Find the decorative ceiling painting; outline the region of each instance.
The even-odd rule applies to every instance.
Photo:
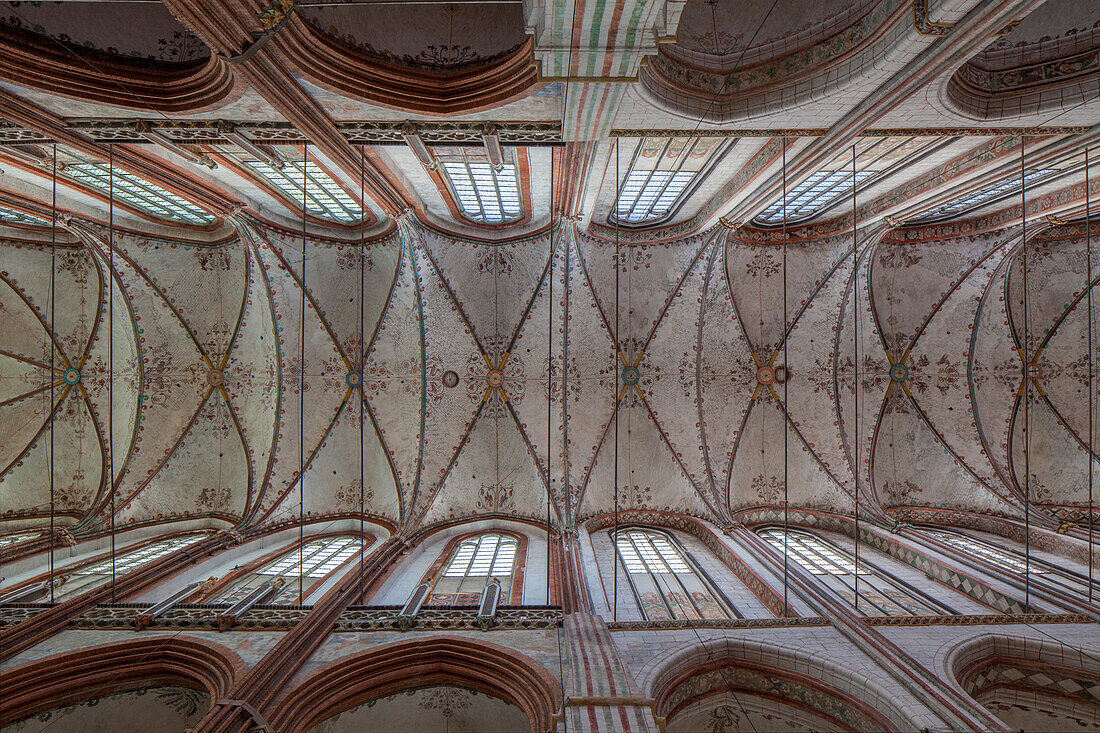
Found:
[[[50,504],[42,478],[52,414],[58,513],[78,527],[96,528],[111,518],[127,526],[187,517],[262,525],[295,519],[300,507],[310,517],[365,515],[402,529],[489,515],[551,521],[564,527],[617,508],[675,512],[727,524],[748,510],[782,504],[850,513],[859,470],[861,511],[897,521],[926,509],[1015,516],[1028,500],[1036,522],[1078,518],[1087,497],[1087,365],[1083,226],[1067,225],[1029,235],[1027,343],[1023,338],[1023,255],[1018,231],[912,240],[895,230],[861,231],[855,270],[851,232],[792,242],[785,248],[723,230],[657,244],[618,243],[580,232],[568,223],[529,237],[495,243],[458,238],[406,218],[394,234],[361,246],[308,237],[303,271],[301,237],[245,222],[232,242],[207,246],[125,234],[73,224],[51,267],[50,245],[4,242],[4,333],[2,392],[4,519],[13,526],[43,517]],[[1022,451],[1025,418],[1036,434],[1026,457]],[[57,298],[49,302],[51,268]]]
[[[53,518],[80,534],[180,520],[217,527],[268,528],[311,518],[364,516],[402,534],[491,515],[570,528],[619,509],[699,516],[726,528],[757,509],[790,506],[896,522],[984,513],[1057,526],[1087,518],[1094,441],[1088,243],[1100,180],[1085,161],[1096,161],[1097,8],[1069,0],[848,1],[802,8],[758,2],[586,2],[337,7],[316,3],[168,0],[160,4],[4,3],[0,28],[0,248],[0,527],[25,531]]]

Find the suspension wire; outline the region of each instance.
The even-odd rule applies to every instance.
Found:
[[[613,487],[615,535],[613,543],[617,553],[619,527],[619,380],[622,371],[618,368],[617,358],[620,347],[619,301],[620,277],[620,267],[619,260],[620,246],[619,227],[615,231],[614,277],[615,289],[614,307],[615,311],[615,321],[614,346],[612,354],[612,369],[616,377],[612,382],[614,430],[613,475]],[[617,209],[622,189],[620,178],[619,157],[620,150],[619,139],[615,139],[615,168],[616,184],[618,189],[615,206]],[[613,611],[613,621],[617,621],[618,597],[618,562],[613,565],[614,572],[613,583],[614,606]]]
[[[553,232],[553,196],[550,195],[550,297],[549,318],[547,325],[547,605],[551,605],[550,598],[550,496],[553,484],[553,432],[551,428],[553,409],[553,293],[554,261],[559,252],[554,249]],[[561,635],[564,624],[565,600],[565,574],[563,566],[558,583],[558,602],[562,611],[562,621],[554,635],[558,642],[558,682],[561,686],[562,700],[562,724],[566,733],[569,731],[569,715],[565,714],[565,698],[569,693],[565,689],[565,664],[563,650],[561,644]],[[560,553],[559,557],[564,565],[565,557],[565,537],[559,528],[558,536]],[[550,154],[550,185],[553,186],[554,175],[553,154]],[[565,404],[565,391],[561,391],[562,408]],[[564,226],[564,210],[558,221]],[[562,491],[568,491],[562,481]],[[562,350],[566,343],[562,338]],[[566,492],[566,502],[570,501]],[[562,353],[562,362],[566,361]]]
[[[553,318],[554,306],[553,293],[555,252],[554,243],[554,220],[553,197],[549,196],[549,247],[550,251],[549,270],[549,297],[547,337],[548,341],[547,362],[548,366],[547,383],[547,451],[546,474],[547,495],[546,510],[546,605],[551,606],[550,590],[551,506],[552,476],[551,468],[552,454],[552,438],[551,425],[552,403],[553,331]],[[550,179],[552,188],[554,179],[554,151],[550,153]],[[560,549],[562,553],[560,559],[564,562],[564,538],[561,536]],[[559,603],[564,609],[564,602],[560,596],[564,593],[564,588],[559,588]]]
[[[52,200],[50,286],[50,331],[56,335],[56,255],[57,233],[57,146],[56,141],[53,145],[52,168]],[[54,604],[55,540],[55,443],[54,434],[56,412],[50,419],[49,454],[49,485],[50,495],[49,576],[50,603]],[[50,343],[50,371],[49,410],[54,411],[54,390],[56,382],[55,359],[56,348]]]
[[[753,732],[757,733],[757,729],[751,718],[741,702],[740,697],[734,690],[734,686],[729,674],[729,665],[717,667],[718,671],[726,685],[731,696],[745,718]],[[713,666],[716,661],[710,648],[706,644],[699,633],[696,623],[685,615],[686,626],[693,632],[699,645],[703,648],[707,655],[709,661]],[[672,598],[672,586],[667,578],[662,577],[663,574],[650,572],[651,576],[657,584],[663,584],[666,598]],[[616,536],[615,559],[616,566],[621,560],[621,556],[618,552]],[[685,607],[682,602],[676,600],[675,605],[683,612]],[[723,605],[734,606],[726,599],[728,603]],[[672,605],[668,603],[670,610]]]
[[[1085,170],[1085,196],[1086,212],[1085,221],[1087,273],[1086,281],[1088,371],[1088,410],[1089,416],[1088,439],[1088,517],[1089,603],[1093,603],[1093,539],[1094,519],[1093,515],[1094,485],[1093,463],[1094,459],[1094,429],[1093,424],[1094,406],[1093,377],[1094,371],[1093,336],[1093,310],[1091,302],[1092,282],[1092,256],[1090,219],[1091,213],[1089,165],[1089,151],[1087,145],[1084,150]]]
[[[303,145],[302,179],[302,240],[303,244],[301,264],[300,301],[299,406],[299,439],[298,443],[299,463],[298,481],[299,485],[299,561],[298,565],[299,583],[299,605],[304,605],[304,425],[305,359],[305,309],[307,276],[306,271],[307,204],[308,142]]]
[[[365,432],[365,393],[363,385],[363,375],[365,371],[367,342],[365,330],[366,325],[363,310],[365,287],[365,262],[367,253],[365,235],[366,213],[365,186],[365,157],[364,146],[360,143],[360,203],[361,209],[359,263],[359,296],[358,311],[360,346],[356,368],[359,374],[358,386],[359,396],[359,423],[360,523],[359,554],[359,584],[358,603],[362,604],[365,591],[364,561],[365,539],[365,450],[364,446]]]
[[[1023,448],[1025,476],[1024,486],[1025,540],[1025,606],[1030,609],[1030,444],[1031,440],[1030,419],[1030,387],[1029,368],[1031,357],[1030,350],[1028,304],[1028,273],[1026,227],[1027,214],[1026,207],[1025,156],[1025,137],[1021,134],[1020,141],[1021,222],[1022,230],[1021,238],[1023,273],[1023,343],[1024,431],[1025,435]]]
[[[787,185],[786,155],[787,140],[785,134],[782,139],[782,253],[783,325],[782,329],[783,341],[783,365],[787,375],[782,384],[783,392],[784,411],[789,410],[788,387],[790,372],[788,357],[788,325],[787,232],[786,207]],[[783,470],[784,474],[783,495],[784,546],[783,567],[783,582],[784,616],[789,616],[788,599],[789,564],[787,550],[789,523],[789,465],[788,448],[789,428],[788,421],[784,418],[784,438],[783,443],[784,455]]]
[[[115,520],[116,504],[116,492],[114,483],[113,400],[113,341],[114,329],[113,318],[114,286],[114,267],[113,263],[114,247],[114,178],[113,173],[114,145],[112,142],[109,146],[109,213],[108,268],[109,294],[108,313],[109,317],[108,344],[108,446],[109,455],[108,479],[111,489],[110,497],[111,509],[111,601],[116,603],[116,524]]]
[[[857,230],[856,169],[856,145],[852,144],[852,206],[853,218],[852,223],[853,245],[853,311],[854,333],[854,363],[853,367],[854,389],[854,454],[855,458],[854,475],[854,501],[855,505],[854,518],[854,591],[853,602],[855,610],[859,612],[859,592],[858,588],[860,531],[859,526],[860,498],[859,494],[861,466],[859,458],[860,441],[859,426],[859,354],[860,350],[859,329],[860,314],[859,309],[859,259]]]

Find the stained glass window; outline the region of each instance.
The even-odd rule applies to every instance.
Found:
[[[215,218],[200,208],[177,195],[116,167],[113,172],[113,190],[115,199],[158,218],[198,225],[214,223]],[[97,162],[82,162],[66,165],[61,174],[71,180],[109,195],[112,188],[112,173],[108,164]]]
[[[811,574],[817,577],[861,613],[870,616],[923,616],[953,614],[951,609],[922,592],[890,576],[873,563],[861,558],[857,569],[852,553],[830,541],[802,530],[788,530],[785,545],[783,528],[765,528],[757,532],[762,538],[782,553],[785,549],[789,559]]]
[[[695,620],[732,618],[737,615],[731,604],[717,593],[674,538],[664,532],[643,528],[627,528],[613,535],[618,556],[624,568],[640,610],[646,619],[650,621],[680,619]]]
[[[330,573],[358,554],[362,540],[355,537],[340,536],[313,540],[293,549],[216,593],[206,600],[212,603],[233,603],[243,598],[256,588],[277,578],[283,578],[285,583],[275,596],[264,601],[268,605],[297,604],[300,597],[309,593],[314,586]],[[300,579],[305,584],[304,592],[299,584]]]
[[[198,542],[205,535],[195,534],[150,543],[134,550],[116,554],[113,564],[111,558],[74,570],[75,575],[110,575],[113,567],[114,574],[121,574]]]
[[[511,594],[518,544],[514,537],[493,533],[487,533],[463,540],[455,547],[434,584],[428,605],[442,606],[471,605],[477,604],[486,585],[493,580],[500,582],[502,599],[508,599]]]
[[[479,158],[464,152],[459,156],[444,158],[440,163],[450,188],[464,216],[477,223],[500,224],[518,220],[523,216],[517,170],[514,160],[507,160],[498,171],[486,158]]]
[[[640,140],[633,152],[626,172],[618,186],[615,206],[609,218],[612,223],[629,226],[655,225],[669,219],[688,196],[693,188],[712,168],[734,143],[730,139],[697,137],[665,138],[646,137]]]

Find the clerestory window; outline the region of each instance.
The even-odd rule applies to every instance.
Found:
[[[314,160],[287,160],[281,169],[269,162],[240,155],[233,155],[238,161],[279,191],[281,195],[300,211],[303,200],[303,184],[305,188],[305,208],[308,215],[342,224],[358,223],[364,218],[364,212],[360,204],[348,191]]]
[[[711,619],[725,619],[740,617],[733,605],[718,592],[676,540],[669,534],[656,530],[636,527],[623,529],[612,534],[619,560],[624,568],[634,596],[639,608],[646,620],[654,621],[678,619],[694,620]]]
[[[785,208],[783,195],[753,219],[754,224],[769,227],[805,222],[818,216],[844,201],[850,201],[853,187],[863,187],[905,169],[932,152],[952,142],[955,138],[938,138],[903,136],[860,137],[855,144],[855,171],[853,175],[851,148],[833,158],[827,165],[787,190]]]
[[[951,546],[967,556],[990,564],[1022,578],[1026,573],[1034,584],[1090,602],[1089,590],[1090,580],[1088,576],[1034,556],[1029,557],[1016,549],[999,547],[987,541],[953,530],[923,527],[919,530],[927,536]],[[1092,600],[1100,599],[1100,578],[1092,581]]]
[[[160,219],[201,226],[214,223],[215,217],[181,197],[141,178],[117,168],[112,171],[108,164],[99,162],[80,162],[67,165],[60,171],[60,176],[109,196],[112,190],[115,200]]]
[[[610,223],[630,227],[653,226],[671,218],[698,184],[736,141],[722,138],[682,137],[667,138],[647,137],[642,139],[634,150],[625,174],[618,183],[615,205],[609,217]]]
[[[37,533],[20,533],[14,534],[0,536],[0,548],[20,543],[22,542],[39,536]]]
[[[79,568],[73,571],[75,575],[107,575],[124,573],[158,559],[178,550],[194,544],[206,536],[202,534],[193,534],[150,543],[139,548],[116,555],[115,559],[107,558],[96,563]]]
[[[4,207],[0,207],[0,222],[6,222],[28,226],[48,226],[48,222],[38,217],[15,210]]]
[[[487,533],[463,540],[455,547],[432,586],[432,592],[427,604],[437,606],[456,606],[477,604],[485,587],[494,580],[500,583],[502,600],[511,597],[513,581],[515,577],[518,542],[515,537],[496,533]]]
[[[935,222],[955,218],[1013,195],[1018,195],[1021,189],[1020,178],[1014,179],[989,185],[973,192],[956,197],[935,208],[911,218],[906,219],[906,224]],[[1055,169],[1039,169],[1026,174],[1023,178],[1025,186],[1047,178],[1060,172]]]
[[[517,221],[523,217],[523,207],[520,191],[520,183],[514,154],[505,148],[505,161],[499,169],[495,168],[485,156],[462,149],[456,154],[440,155],[440,169],[451,193],[463,215],[472,221],[483,224],[503,224]]]
[[[758,535],[781,552],[785,550],[790,560],[825,583],[829,588],[863,614],[869,616],[925,616],[953,614],[953,610],[924,593],[902,581],[892,577],[873,563],[861,558],[857,569],[853,554],[834,543],[809,532],[789,529],[784,543],[784,529],[772,527],[759,530]]]
[[[259,586],[280,578],[284,580],[284,584],[277,594],[264,601],[270,605],[296,605],[310,593],[324,578],[360,553],[361,540],[357,537],[339,536],[312,540],[294,548],[225,587],[218,589],[204,601],[212,603],[234,603],[247,595]]]

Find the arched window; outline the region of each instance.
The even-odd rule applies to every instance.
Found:
[[[624,568],[637,604],[646,619],[652,621],[678,619],[727,619],[741,616],[729,601],[723,596],[673,537],[663,532],[645,528],[635,527],[622,529],[612,534],[618,557]]]
[[[626,227],[654,226],[670,219],[698,185],[712,170],[737,140],[720,138],[673,137],[675,138],[647,137],[641,140],[635,148],[625,173],[617,183],[618,193],[614,207],[608,218],[611,224]]]
[[[0,536],[0,548],[9,546],[40,536],[36,533],[18,533],[16,534],[12,534]]]
[[[435,580],[427,605],[444,606],[476,605],[480,600],[482,592],[491,581],[495,580],[500,583],[502,600],[510,598],[516,573],[517,538],[508,535],[493,533],[486,533],[462,540],[454,549]]]
[[[786,203],[782,197],[774,201],[752,220],[755,225],[767,227],[808,221],[851,198],[853,186],[861,191],[872,184],[881,184],[886,177],[908,169],[929,155],[952,143],[954,138],[941,137],[883,136],[859,138],[856,142],[856,171],[852,171],[852,152],[850,148],[836,156],[823,167],[786,190]]]
[[[282,578],[285,583],[277,594],[263,602],[270,605],[296,605],[321,583],[323,579],[358,553],[362,542],[358,537],[338,536],[313,540],[291,550],[276,559],[216,590],[205,602],[214,603],[235,603],[263,584]]]
[[[484,154],[464,148],[438,156],[443,179],[464,217],[472,221],[483,224],[504,224],[520,220],[524,214],[519,175],[514,155],[508,148],[503,151],[505,159],[501,167],[494,166]]]
[[[1026,572],[1035,584],[1089,602],[1089,580],[1088,576],[1033,556],[1029,560],[1026,555],[1012,549],[1002,548],[980,539],[952,530],[922,527],[921,531],[927,536],[944,543],[975,559],[993,564],[1002,570],[1022,578]],[[1093,582],[1093,598],[1100,598],[1100,583]]]
[[[954,614],[954,610],[901,580],[892,577],[873,563],[861,557],[857,573],[852,554],[831,541],[801,530],[789,530],[786,534],[786,553],[791,560],[822,581],[861,613],[868,616],[920,616]],[[784,531],[781,527],[759,529],[758,535],[782,553],[784,550]]]
[[[152,542],[132,550],[116,553],[114,559],[110,557],[78,566],[64,574],[68,575],[59,587],[54,600],[66,597],[95,586],[110,578],[112,574],[119,575],[128,572],[183,548],[193,545],[205,537],[205,533],[186,535]]]
[[[108,194],[112,192],[115,200],[159,219],[201,226],[209,225],[216,221],[215,217],[189,201],[157,185],[116,167],[112,170],[108,164],[97,161],[87,161],[74,156],[75,162],[68,162],[59,174],[84,188],[95,190],[101,194]]]

